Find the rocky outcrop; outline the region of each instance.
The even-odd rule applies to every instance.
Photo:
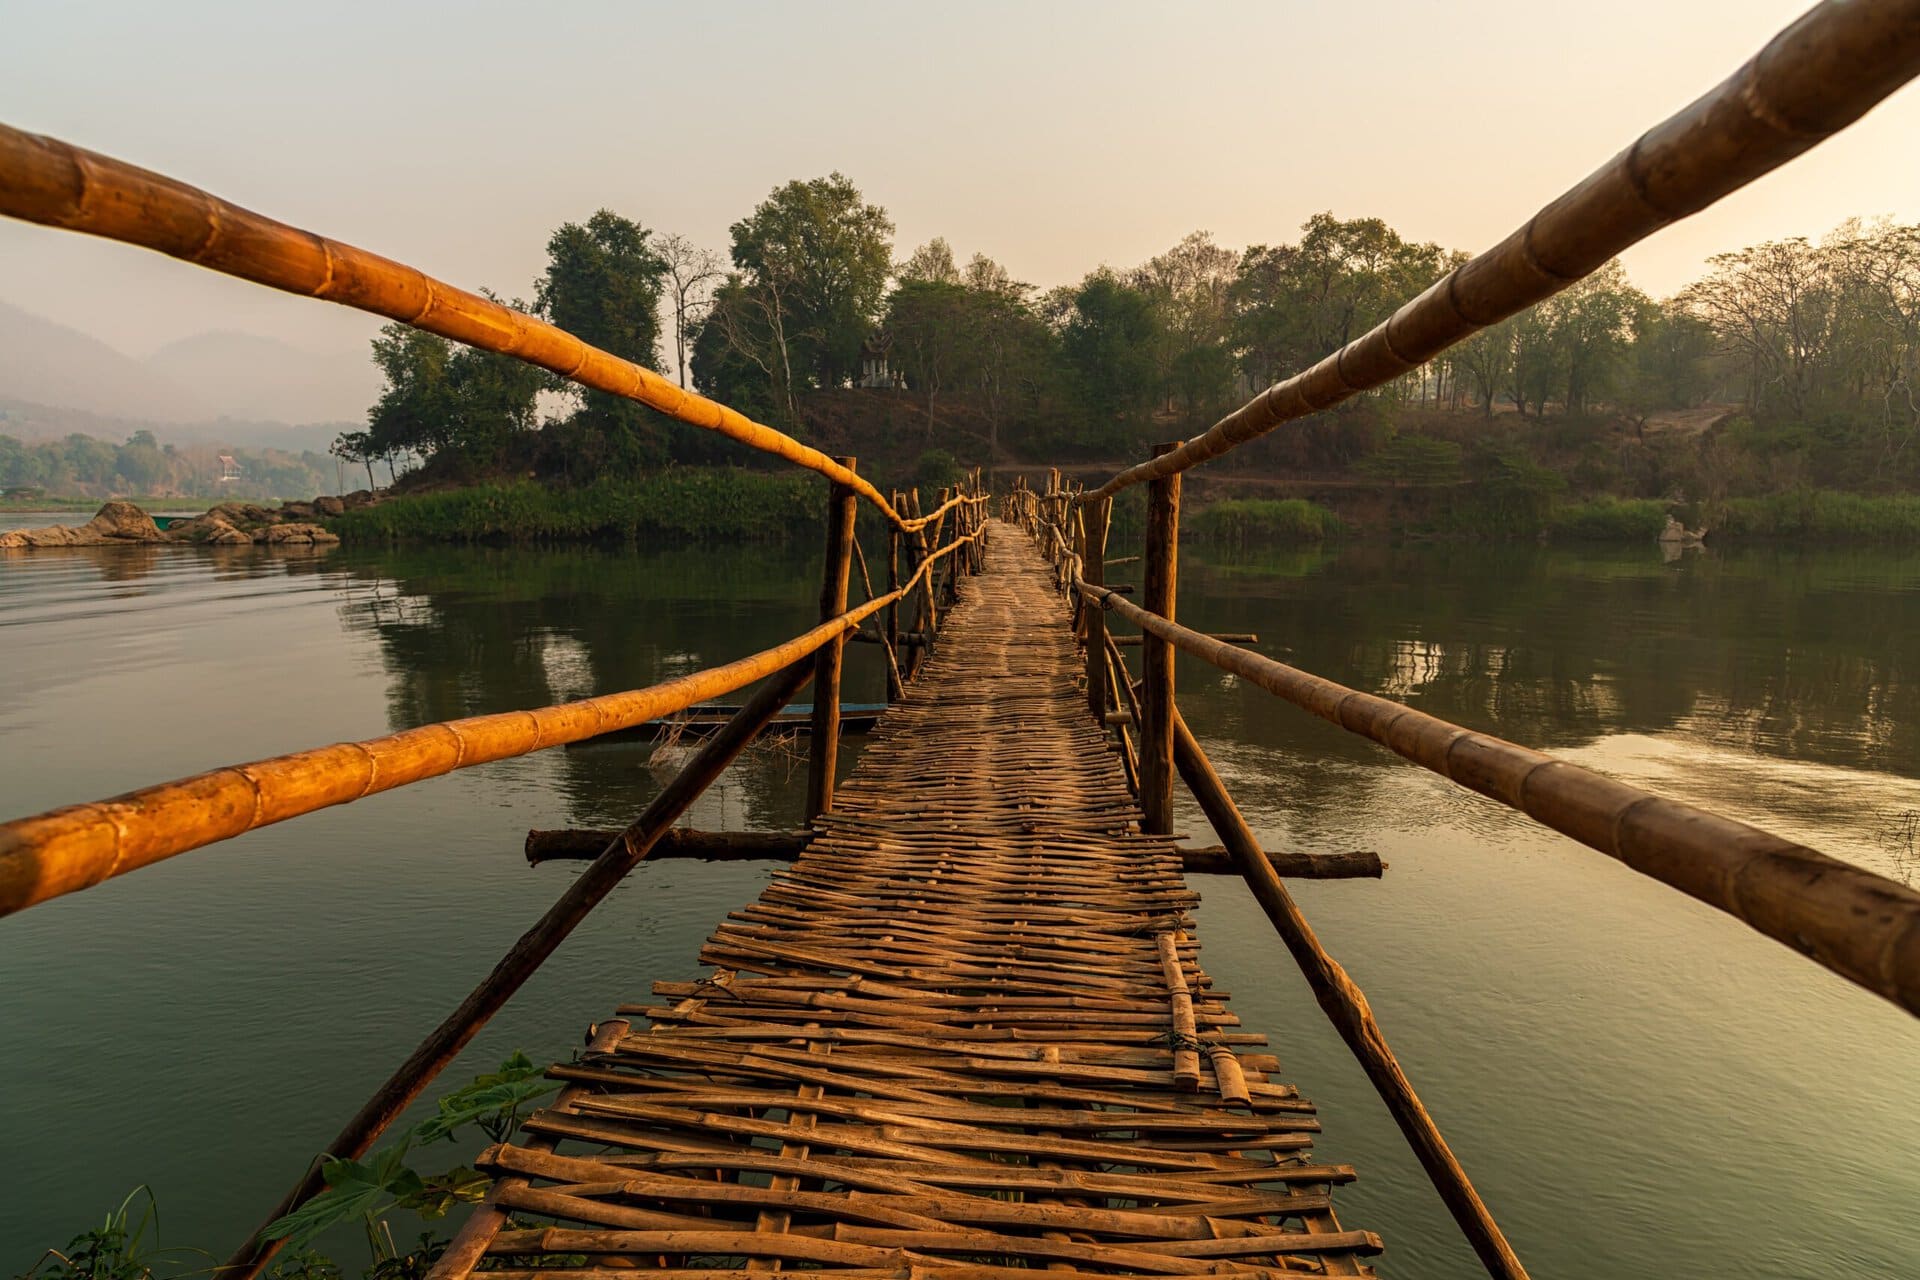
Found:
[[[254,534],[254,542],[273,545],[288,544],[321,544],[336,543],[340,541],[337,535],[319,525],[310,523],[284,523],[265,527]]]
[[[138,543],[188,543],[208,545],[322,545],[340,542],[338,536],[313,520],[318,516],[333,515],[378,501],[374,494],[364,492],[340,498],[322,498],[310,503],[289,503],[275,509],[248,502],[222,502],[200,516],[176,522],[163,532],[147,514],[133,503],[117,500],[106,503],[87,524],[12,531],[0,535],[0,549],[75,546],[99,546]]]
[[[10,531],[0,535],[0,548],[87,546],[160,542],[169,540],[146,513],[132,503],[115,500],[105,503],[90,521],[80,526],[52,526],[36,529]]]

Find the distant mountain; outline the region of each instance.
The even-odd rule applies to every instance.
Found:
[[[311,422],[361,420],[379,393],[382,379],[363,349],[315,355],[269,337],[229,331],[206,332],[166,345],[147,359],[146,365],[162,377],[213,403],[221,416],[262,421]]]
[[[363,429],[365,420],[294,425],[223,418],[192,422],[163,422],[152,418],[124,417],[69,408],[43,405],[0,395],[0,434],[29,442],[62,438],[75,432],[118,445],[139,430],[150,430],[161,444],[211,444],[253,449],[276,449],[296,454],[308,450],[324,453],[339,432]]]
[[[0,398],[54,406],[64,406],[92,413],[152,422],[177,422],[217,417],[215,404],[155,368],[131,358],[88,335],[0,302]]]
[[[141,362],[83,333],[0,301],[0,434],[31,440],[81,433],[118,443],[139,429],[151,430],[162,443],[211,443],[242,447],[324,451],[339,432],[364,427],[366,411],[378,396],[381,378],[369,359],[356,352],[315,355],[269,337],[233,332],[209,332],[172,343]]]

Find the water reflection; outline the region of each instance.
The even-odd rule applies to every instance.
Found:
[[[1183,620],[1214,629],[1258,631],[1268,650],[1300,666],[1457,722],[1544,749],[1574,748],[1615,733],[1684,733],[1739,751],[1920,776],[1920,686],[1915,683],[1920,614],[1920,556],[1855,552],[1701,554],[1664,564],[1657,549],[1608,553],[1546,548],[1361,548],[1328,555],[1244,561],[1212,559],[1190,551],[1183,572]]]
[[[805,552],[761,548],[721,553],[572,547],[510,550],[426,548],[342,557],[326,569],[340,575],[341,617],[346,630],[374,638],[389,673],[389,720],[395,728],[464,716],[547,704],[652,684],[723,663],[789,638],[817,621],[818,567]],[[556,783],[578,825],[623,824],[684,756],[648,743],[558,751]],[[788,786],[794,751],[770,741],[731,771],[695,820],[731,828],[788,825],[798,820],[797,800]],[[882,686],[873,653],[851,651],[844,697],[851,701],[879,700]]]

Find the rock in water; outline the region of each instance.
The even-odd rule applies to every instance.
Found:
[[[76,546],[94,546],[167,541],[166,537],[142,509],[129,502],[116,500],[105,503],[88,523],[78,526],[57,525],[34,529],[12,531],[0,536],[0,548]]]
[[[115,500],[104,504],[84,528],[92,530],[107,540],[153,542],[165,541],[165,537],[148,514],[133,503]]]

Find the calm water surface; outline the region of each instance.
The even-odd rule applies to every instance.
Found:
[[[1302,883],[1296,891],[1326,943],[1365,987],[1408,1072],[1537,1276],[1920,1276],[1920,1024],[1714,912],[1209,669],[1181,661],[1182,705],[1264,838],[1278,848],[1376,848],[1392,866],[1383,882]],[[645,803],[672,765],[649,748],[613,746],[501,762],[268,829],[0,921],[0,1035],[10,1080],[0,1097],[0,1275],[13,1275],[146,1182],[158,1193],[166,1242],[228,1250],[383,1076],[541,911],[578,864],[526,868],[518,848],[527,827],[620,824]],[[1337,679],[1767,826],[1903,880],[1915,876],[1920,762],[1920,555],[1751,551],[1662,562],[1658,551],[1353,548],[1185,562],[1182,620],[1262,636],[1262,649]],[[801,630],[816,609],[817,567],[806,552],[437,549],[286,554],[246,548],[51,551],[0,560],[0,815],[16,815],[268,753],[651,682],[753,650]],[[1207,965],[1250,1027],[1272,1034],[1287,1074],[1322,1105],[1324,1157],[1359,1166],[1342,1218],[1385,1235],[1389,1277],[1479,1274],[1400,1139],[1243,888],[1207,877],[1199,916]],[[446,1078],[460,1081],[518,1046],[545,1060],[566,1055],[586,1022],[660,978],[690,977],[698,944],[727,910],[759,892],[765,865],[667,862],[642,867],[539,974]],[[693,813],[706,828],[779,828],[799,821],[798,778],[776,752],[737,766]],[[848,698],[879,698],[875,652],[855,646]],[[1191,806],[1180,829],[1211,839]]]

